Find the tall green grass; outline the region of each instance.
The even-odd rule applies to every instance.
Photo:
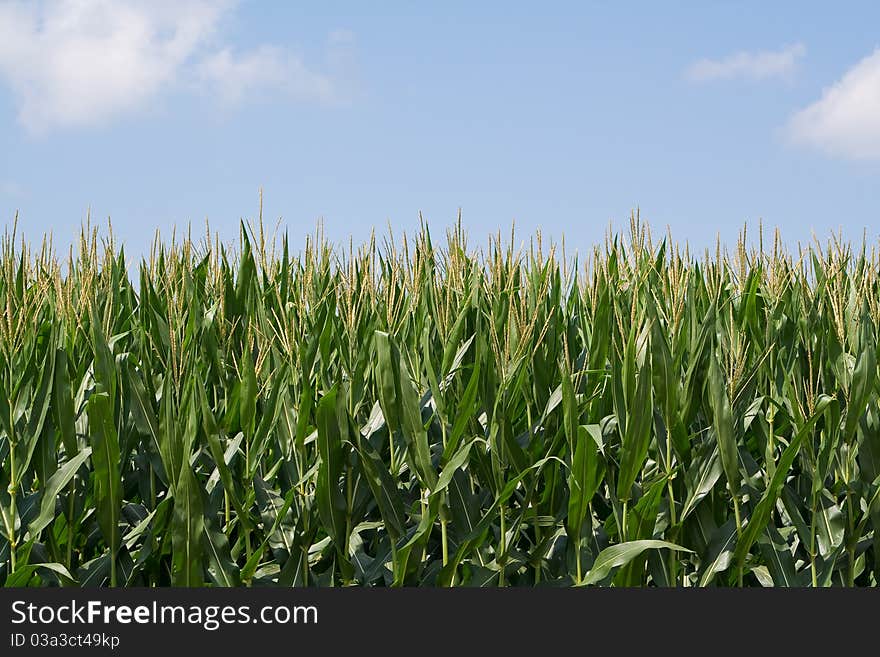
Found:
[[[880,577],[880,418],[877,372],[880,283],[877,249],[833,240],[788,254],[778,240],[695,256],[669,239],[655,240],[635,218],[628,236],[610,235],[585,258],[563,257],[536,234],[521,250],[499,236],[477,250],[458,223],[439,245],[425,226],[416,236],[333,249],[319,232],[294,253],[286,235],[274,240],[259,225],[243,227],[233,254],[213,236],[157,241],[135,271],[122,249],[87,230],[65,260],[58,259],[47,242],[36,252],[7,232],[0,255],[0,502],[0,583],[20,585],[259,586],[403,585],[448,586],[616,585],[621,586],[874,586]]]

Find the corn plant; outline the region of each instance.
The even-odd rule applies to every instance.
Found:
[[[425,224],[417,234],[340,248],[316,232],[294,253],[287,235],[267,235],[262,221],[242,225],[237,245],[222,245],[216,235],[155,240],[148,255],[132,262],[112,238],[86,226],[65,259],[45,240],[38,251],[7,230],[0,259],[0,558],[0,581],[7,586],[50,585],[105,586],[875,586],[880,578],[880,401],[877,372],[880,281],[877,249],[833,239],[788,252],[776,234],[769,248],[742,237],[734,249],[696,255],[667,236],[658,242],[635,216],[628,235],[610,234],[584,258],[570,257],[536,235],[520,246],[498,234],[482,248],[471,246],[459,220],[439,246]]]

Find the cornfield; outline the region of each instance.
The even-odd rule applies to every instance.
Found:
[[[635,216],[628,234],[612,234],[580,260],[535,235],[518,247],[513,235],[473,248],[459,220],[438,247],[426,225],[413,237],[374,239],[360,246],[333,247],[318,230],[293,254],[287,236],[268,235],[261,221],[242,225],[238,243],[227,247],[213,235],[155,240],[149,255],[131,263],[109,233],[84,228],[78,246],[60,258],[47,239],[36,249],[7,229],[0,255],[0,454],[0,581],[7,586],[876,586],[880,580],[880,401],[877,376],[880,269],[877,248],[832,239],[789,251],[776,236],[697,255],[668,237],[658,241]]]

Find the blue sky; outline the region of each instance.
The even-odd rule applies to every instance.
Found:
[[[734,238],[744,222],[778,226],[790,243],[841,228],[851,236],[877,238],[880,151],[880,4],[869,2],[807,4],[802,2],[516,3],[316,3],[198,0],[13,2],[0,3],[0,211],[7,226],[20,210],[19,224],[31,238],[51,229],[60,244],[73,238],[89,207],[95,221],[111,216],[115,231],[134,252],[143,251],[157,228],[165,232],[191,221],[200,233],[206,216],[225,238],[234,237],[239,218],[255,217],[260,186],[264,191],[264,218],[273,225],[280,216],[295,242],[312,231],[320,217],[332,240],[364,239],[372,227],[414,230],[420,210],[436,232],[453,223],[459,208],[474,242],[515,222],[521,236],[537,228],[582,250],[602,238],[609,221],[622,226],[635,206],[658,233],[670,225],[675,236],[700,247]]]

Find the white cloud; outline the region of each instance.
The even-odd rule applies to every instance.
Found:
[[[236,104],[267,92],[281,92],[296,100],[307,100],[330,101],[334,93],[334,85],[328,77],[309,70],[300,59],[282,49],[271,46],[261,46],[251,52],[236,54],[229,49],[224,49],[205,58],[199,65],[199,75],[202,81],[227,104]]]
[[[770,78],[789,77],[794,71],[800,58],[807,54],[804,44],[797,43],[775,51],[738,52],[720,59],[702,59],[689,66],[685,74],[688,79],[697,82],[734,79],[742,79],[761,80]]]
[[[222,24],[233,14],[238,0],[37,0],[29,2],[15,1],[0,3],[0,78],[4,78],[12,90],[17,106],[19,122],[31,133],[41,133],[57,128],[95,124],[148,107],[160,94],[182,83],[197,79],[226,99],[243,96],[258,84],[270,84],[289,91],[298,99],[323,99],[330,81],[312,71],[285,49],[258,45],[253,51],[235,53],[220,42]]]
[[[793,141],[820,149],[832,155],[857,159],[880,159],[880,47],[845,73],[843,77],[830,87],[826,88],[818,100],[793,115],[787,126],[788,135]]]
[[[4,4],[0,9],[0,71],[9,82],[17,100],[19,121],[31,132],[40,132],[53,127],[96,123],[114,115],[137,108],[174,80],[182,66],[213,32],[223,11],[229,7],[228,1],[186,0],[179,2],[162,2],[62,0],[57,2]]]

